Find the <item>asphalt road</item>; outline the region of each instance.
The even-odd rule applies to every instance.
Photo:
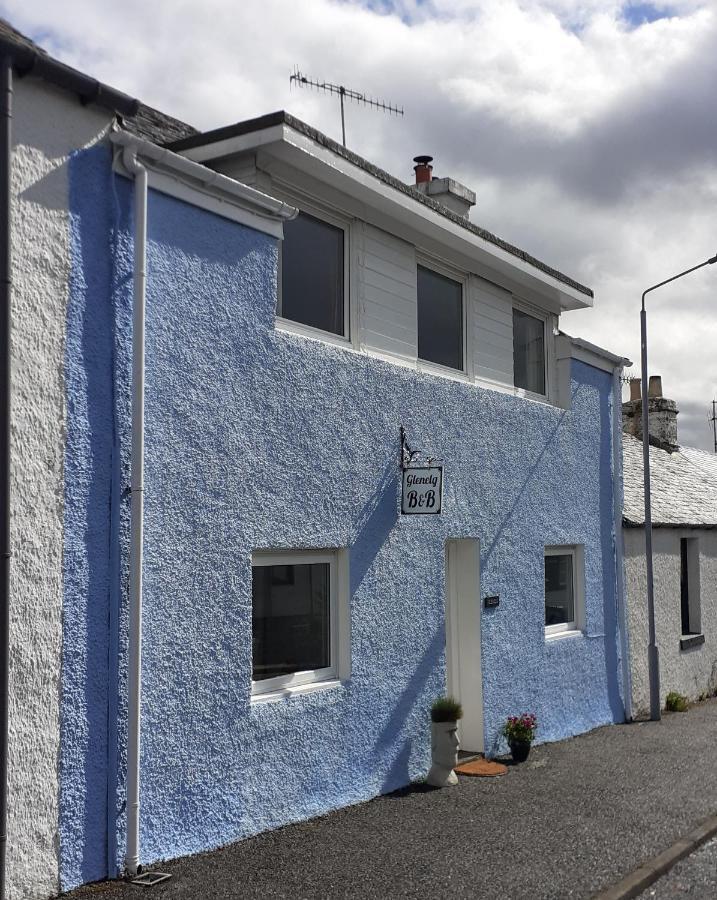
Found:
[[[717,896],[717,837],[681,861],[668,873],[640,895],[640,900],[675,900],[675,898],[690,898],[690,900],[715,900]]]
[[[260,835],[214,852],[161,864],[174,878],[147,890],[118,882],[84,888],[70,895],[73,900],[105,900],[144,895],[152,900],[235,898],[428,898],[449,897],[494,900],[555,900],[559,898],[590,898],[666,848],[708,816],[717,812],[717,768],[714,749],[717,732],[717,701],[711,699],[682,714],[667,714],[661,722],[604,727],[575,739],[533,748],[528,763],[513,767],[504,778],[462,779],[457,787],[434,790],[421,785],[307,822]]]

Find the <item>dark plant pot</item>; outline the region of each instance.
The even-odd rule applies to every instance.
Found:
[[[515,763],[522,763],[527,759],[530,751],[531,745],[531,741],[519,741],[515,740],[509,742],[512,758]]]

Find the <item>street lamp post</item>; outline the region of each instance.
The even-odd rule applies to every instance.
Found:
[[[647,349],[647,330],[645,300],[647,294],[663,286],[705,266],[717,263],[717,255],[699,264],[646,289],[642,295],[641,318],[641,375],[642,421],[645,533],[645,544],[649,630],[648,663],[650,695],[650,716],[652,721],[658,721],[661,717],[660,680],[659,671],[659,653],[656,641],[655,626],[652,537],[649,443],[648,384]]]

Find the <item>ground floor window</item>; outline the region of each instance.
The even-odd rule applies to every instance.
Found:
[[[256,695],[341,678],[340,620],[342,616],[340,600],[340,551],[262,552],[252,554],[252,693]]]
[[[581,630],[584,612],[583,607],[582,572],[582,546],[552,546],[545,548],[544,570],[545,574],[545,630],[546,636]]]
[[[680,538],[680,577],[681,599],[681,629],[683,635],[697,634],[701,633],[700,589],[699,576],[699,544],[697,538]]]

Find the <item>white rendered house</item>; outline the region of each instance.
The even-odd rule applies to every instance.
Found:
[[[661,702],[670,691],[676,691],[694,700],[717,691],[717,456],[701,450],[677,445],[676,403],[663,397],[659,377],[650,378],[650,451],[656,640],[660,658]],[[623,518],[625,591],[629,622],[633,715],[649,710],[648,645],[648,624],[645,561],[644,503],[640,390],[639,381],[632,381],[633,398],[623,405],[624,429],[624,497]]]

